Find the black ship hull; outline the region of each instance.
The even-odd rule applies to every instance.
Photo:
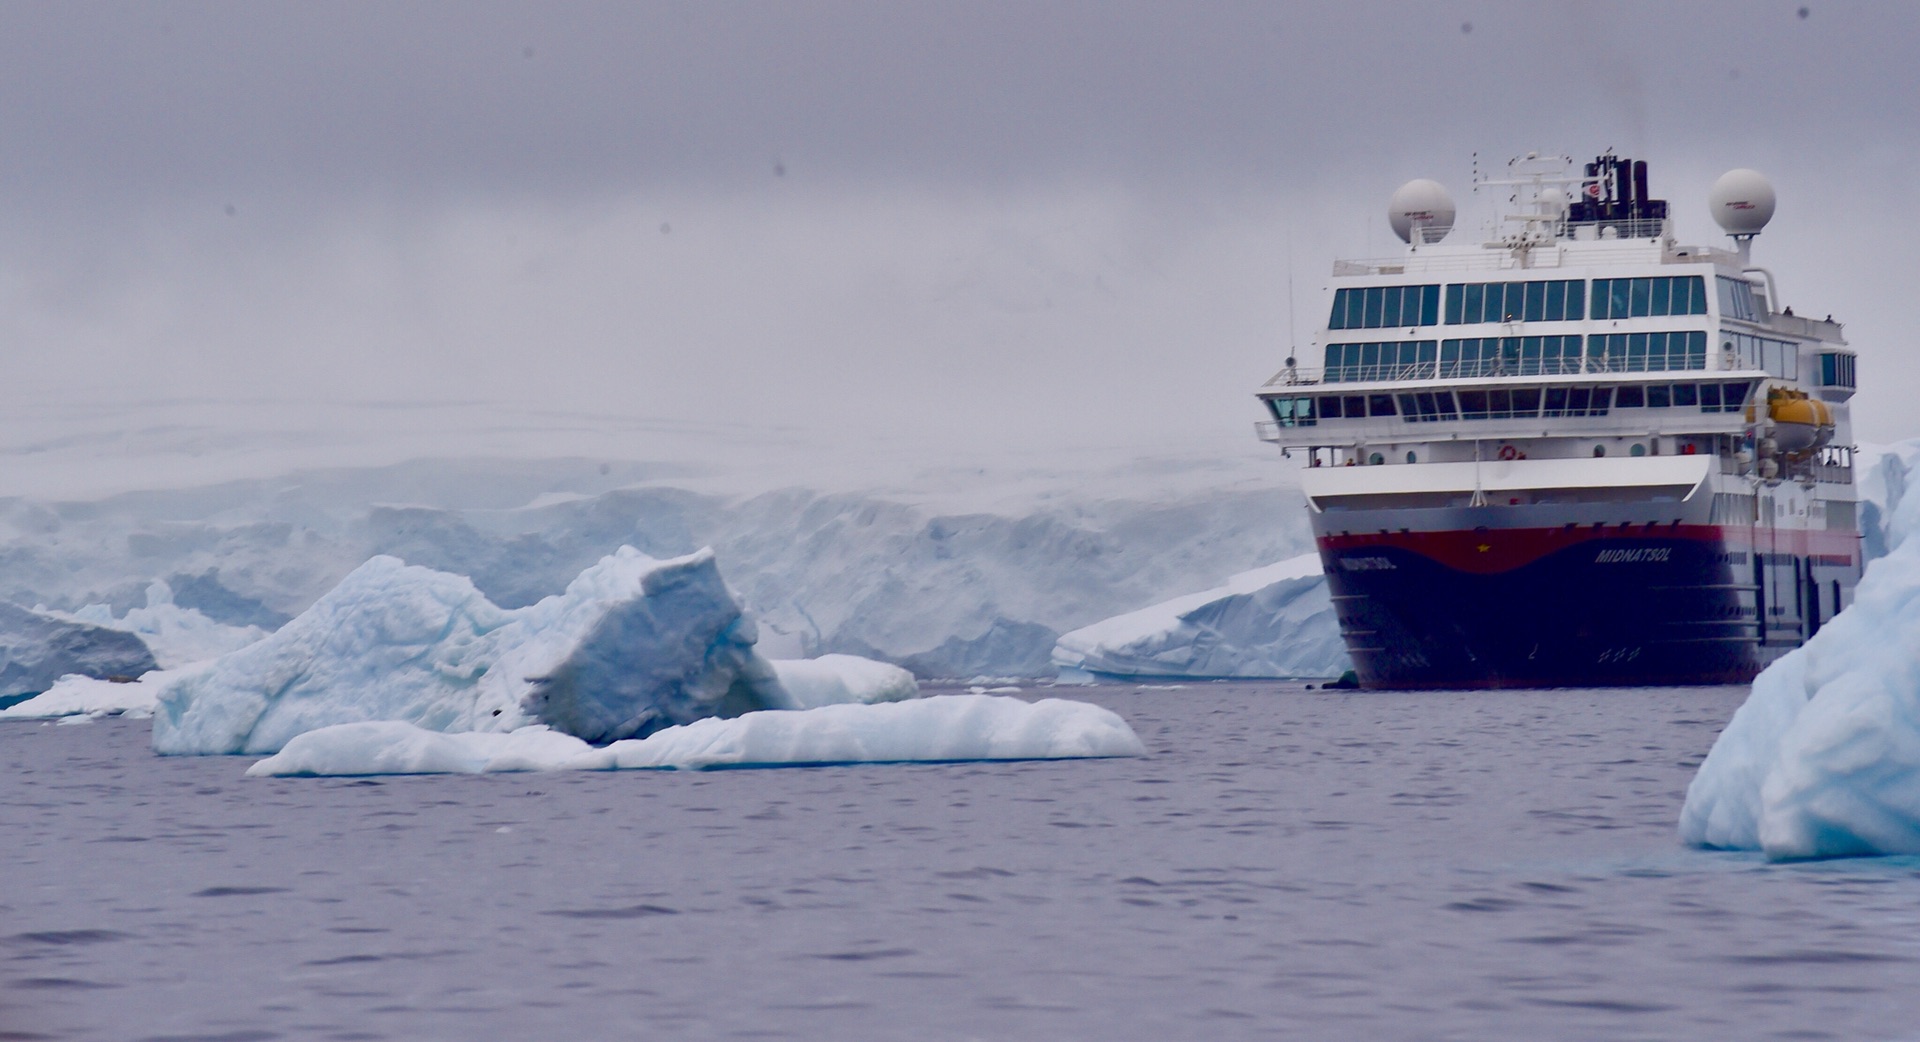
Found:
[[[1796,533],[1796,544],[1786,553],[1777,538],[1758,550],[1750,528],[1675,525],[1614,529],[1488,530],[1321,537],[1321,552],[1343,633],[1363,687],[1391,689],[1627,686],[1744,683],[1775,658],[1798,646],[1849,599],[1858,571],[1857,538],[1848,533]]]

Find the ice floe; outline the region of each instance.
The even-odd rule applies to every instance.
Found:
[[[759,711],[731,719],[710,718],[597,748],[539,725],[504,733],[440,733],[393,721],[335,725],[298,735],[275,755],[255,763],[247,772],[251,776],[464,773],[542,770],[699,769],[883,762],[926,762],[1114,757],[1144,755],[1144,746],[1126,722],[1109,710],[1092,704],[1051,698],[1029,703],[1016,698],[984,695],[947,695],[896,703],[831,705],[802,711]]]
[[[1176,598],[1063,634],[1054,648],[1053,662],[1064,671],[1079,670],[1092,674],[1122,677],[1279,677],[1334,676],[1352,668],[1340,634],[1318,554],[1306,554],[1233,576],[1220,587]]]

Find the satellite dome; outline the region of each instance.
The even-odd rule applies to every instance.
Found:
[[[1714,219],[1729,235],[1750,236],[1759,233],[1774,215],[1776,202],[1774,190],[1765,176],[1751,169],[1735,169],[1722,175],[1710,189],[1708,201]]]
[[[1394,231],[1403,241],[1413,243],[1413,226],[1418,225],[1424,230],[1418,245],[1440,241],[1452,228],[1456,213],[1454,204],[1444,187],[1432,180],[1416,179],[1401,186],[1392,196],[1389,205],[1389,220]]]

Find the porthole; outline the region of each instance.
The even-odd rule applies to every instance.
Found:
[[[1415,451],[1409,450],[1406,454],[1406,462],[1409,464],[1417,463],[1417,455]]]
[[[1592,455],[1597,458],[1606,456],[1606,446],[1603,444],[1595,444]]]
[[[1384,455],[1378,452],[1371,454],[1368,461],[1369,465],[1383,465],[1385,461]]]
[[[1634,457],[1641,457],[1647,455],[1647,449],[1645,445],[1641,443],[1634,443],[1630,449],[1630,455]]]

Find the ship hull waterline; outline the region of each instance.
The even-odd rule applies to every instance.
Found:
[[[1796,647],[1837,611],[1857,572],[1857,538],[1848,533],[1782,547],[1764,530],[1722,525],[1641,525],[1613,527],[1322,535],[1318,542],[1340,624],[1362,687],[1380,689],[1588,687],[1746,683],[1773,660]]]

